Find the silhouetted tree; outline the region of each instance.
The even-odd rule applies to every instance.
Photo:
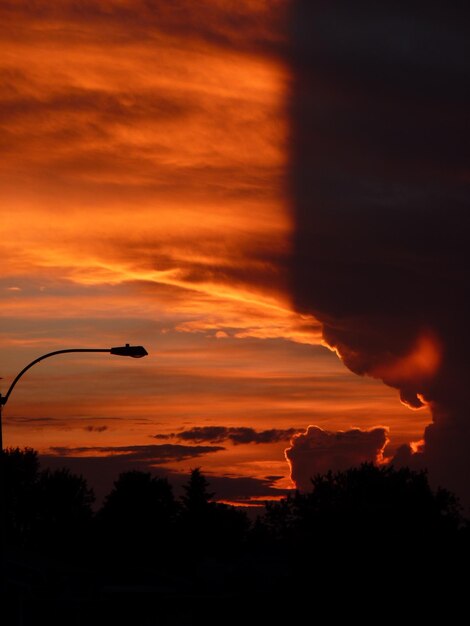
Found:
[[[95,499],[93,490],[89,488],[86,481],[82,476],[73,474],[67,467],[53,470],[47,469],[41,472],[36,484],[36,498],[37,506],[34,533],[34,541],[37,546],[43,545],[56,554],[60,554],[62,558],[73,555],[81,554],[88,544],[93,513],[92,506]]]
[[[209,483],[198,467],[191,471],[187,484],[183,486],[184,492],[182,499],[182,512],[181,516],[182,530],[185,546],[185,551],[198,558],[210,556],[226,557],[238,549],[245,539],[249,526],[249,521],[244,511],[231,506],[213,501],[214,493],[209,491]]]
[[[370,463],[341,472],[318,475],[312,481],[312,491],[305,493],[297,492],[278,502],[268,502],[264,521],[269,539],[261,550],[260,562],[265,558],[267,574],[277,568],[279,573],[277,580],[271,584],[272,589],[282,580],[282,587],[291,592],[307,594],[314,588],[320,597],[327,597],[333,588],[341,595],[355,597],[366,588],[372,593],[380,595],[387,587],[404,597],[413,590],[417,579],[424,585],[446,584],[442,572],[446,571],[449,579],[456,570],[455,564],[469,551],[460,530],[462,519],[457,499],[445,489],[431,490],[426,473],[413,471],[408,468],[395,469],[390,466],[376,467]],[[273,567],[269,560],[277,559]]]
[[[23,450],[17,448],[3,451],[1,458],[4,474],[4,493],[3,502],[5,517],[5,540],[10,552],[19,555],[40,554],[42,558],[53,557],[65,562],[75,560],[76,556],[84,557],[91,530],[93,493],[88,487],[84,478],[73,474],[67,469],[40,471],[37,452],[27,448]]]
[[[7,544],[19,547],[26,545],[30,539],[32,529],[35,523],[37,510],[37,483],[39,476],[39,464],[37,452],[29,448],[22,450],[18,448],[10,448],[0,452],[0,462],[2,462],[4,499],[3,503],[5,514],[5,535],[7,539]]]
[[[244,510],[215,501],[208,481],[199,468],[191,471],[180,503],[175,500],[170,483],[147,472],[133,471],[120,474],[97,516],[92,513],[93,494],[83,478],[65,469],[40,471],[36,451],[15,449],[4,452],[0,458],[5,472],[5,496],[9,541],[16,548],[8,554],[15,605],[27,587],[36,599],[46,590],[44,609],[46,615],[48,598],[55,594],[63,601],[77,590],[77,583],[89,592],[90,608],[101,587],[139,583],[160,589],[171,589],[167,607],[169,616],[174,598],[197,603],[197,615],[206,615],[208,596],[223,607],[229,592],[236,605],[243,606],[243,599],[256,600],[261,611],[270,605],[277,619],[277,597],[298,593],[305,596],[314,590],[316,604],[331,594],[356,602],[365,587],[378,597],[384,588],[409,589],[412,596],[417,575],[431,588],[438,579],[441,590],[448,581],[455,587],[452,573],[460,571],[468,559],[470,534],[462,519],[457,499],[445,489],[431,490],[425,473],[366,464],[350,470],[316,476],[309,493],[298,493],[268,505],[266,513],[251,529]],[[123,617],[122,608],[112,596],[114,622]],[[153,610],[153,595],[141,613],[146,620]],[[125,621],[135,613],[135,604],[128,600]],[[103,597],[100,612],[106,622],[109,606]]]
[[[430,541],[433,546],[456,537],[462,519],[457,499],[445,489],[432,490],[428,482],[426,472],[414,472],[408,468],[395,469],[390,466],[377,467],[371,464],[364,464],[358,468],[316,476],[312,481],[312,491],[308,493],[295,493],[279,503],[268,503],[265,521],[274,541],[288,544],[295,550],[301,549],[304,553],[314,551],[317,556],[335,553],[363,555],[377,553],[387,545],[388,549],[394,546],[401,550],[425,551]]]
[[[191,471],[189,481],[183,487],[185,494],[182,498],[183,507],[186,513],[196,516],[204,514],[210,507],[211,501],[215,494],[208,491],[209,484],[205,477],[201,472],[200,468],[196,468]]]
[[[227,558],[238,553],[240,549],[245,547],[248,532],[251,525],[248,516],[243,508],[225,504],[226,503],[216,503],[213,517],[212,538],[213,551],[218,555]]]
[[[98,523],[99,533],[109,559],[114,562],[124,558],[133,562],[149,566],[156,564],[151,562],[155,557],[160,562],[168,557],[173,541],[178,510],[178,505],[174,497],[172,488],[167,479],[152,476],[149,472],[129,471],[120,475],[98,514]]]

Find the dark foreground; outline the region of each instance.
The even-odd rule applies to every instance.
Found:
[[[92,511],[93,496],[83,479],[67,471],[41,472],[34,451],[11,450],[1,456],[4,470],[2,624],[27,626],[35,624],[61,625],[130,624],[137,626],[209,624],[328,623],[343,619],[364,622],[406,620],[443,615],[447,622],[465,606],[468,586],[469,530],[454,496],[445,490],[431,491],[424,473],[367,466],[314,478],[311,493],[297,493],[267,507],[266,513],[253,524],[241,510],[214,502],[208,483],[198,469],[191,472],[183,498],[176,500],[169,482],[141,472],[122,473],[98,513]]]

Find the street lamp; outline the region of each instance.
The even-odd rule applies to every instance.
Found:
[[[67,349],[55,351],[45,354],[34,360],[21,370],[11,384],[7,392],[3,397],[0,393],[0,453],[3,449],[2,428],[2,410],[9,398],[11,393],[19,380],[32,366],[45,359],[60,354],[76,352],[82,353],[97,352],[106,352],[115,355],[122,356],[126,356],[134,358],[141,358],[149,354],[143,346],[131,346],[127,344],[124,346],[102,349],[94,348],[85,348]]]
[[[138,358],[144,357],[148,354],[143,346],[131,346],[127,344],[124,346],[102,349],[94,348],[87,348],[67,349],[55,351],[45,354],[34,360],[21,370],[11,384],[5,396],[0,395],[0,578],[0,586],[3,587],[5,562],[6,530],[6,513],[4,503],[4,492],[5,484],[4,480],[3,451],[2,424],[2,411],[19,379],[33,366],[44,359],[60,354],[76,352],[82,353],[95,352],[106,352],[114,355]]]

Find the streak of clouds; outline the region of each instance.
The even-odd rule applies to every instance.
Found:
[[[194,427],[190,429],[168,434],[158,434],[154,436],[157,439],[166,439],[175,438],[184,441],[193,441],[199,443],[206,442],[215,443],[229,441],[235,445],[248,444],[252,443],[259,444],[266,444],[289,440],[289,439],[300,430],[294,428],[284,429],[273,429],[258,431],[249,427],[203,426],[205,427]]]

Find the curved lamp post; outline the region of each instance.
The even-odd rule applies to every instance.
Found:
[[[131,346],[127,344],[124,346],[102,349],[94,348],[67,349],[55,351],[45,354],[34,360],[21,370],[11,384],[5,396],[0,395],[0,456],[3,452],[2,425],[2,411],[3,407],[7,402],[15,386],[22,376],[33,366],[44,359],[57,355],[66,353],[77,352],[83,353],[90,352],[106,352],[114,355],[138,358],[144,357],[148,354],[143,346]],[[1,576],[0,585],[3,585],[5,556],[6,535],[6,531],[4,499],[4,473],[2,460],[0,457],[0,574]]]
[[[3,451],[2,426],[2,411],[3,407],[7,402],[14,388],[21,377],[33,366],[44,359],[61,354],[75,352],[83,353],[92,352],[104,352],[120,356],[126,356],[136,358],[140,358],[146,356],[148,353],[143,346],[131,346],[127,344],[124,346],[102,349],[94,348],[87,348],[67,349],[55,351],[45,354],[34,360],[21,370],[11,384],[7,392],[3,397],[0,393],[0,451]]]

